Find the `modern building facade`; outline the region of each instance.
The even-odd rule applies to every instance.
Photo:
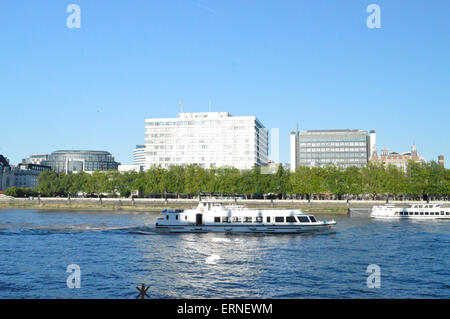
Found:
[[[136,146],[133,152],[133,164],[135,165],[144,166],[145,164],[145,145],[136,145]]]
[[[31,163],[32,159],[38,164],[43,165],[50,166],[53,171],[59,172],[70,173],[82,171],[87,172],[113,170],[117,170],[119,163],[115,162],[114,157],[109,152],[103,151],[81,150],[59,150],[52,153],[45,158],[44,155],[31,155],[29,159],[25,162]],[[36,160],[39,156],[43,159],[40,161]]]
[[[291,171],[295,171],[299,166],[322,167],[329,165],[334,165],[344,167],[355,166],[360,167],[366,165],[370,156],[376,155],[376,150],[375,131],[371,131],[369,136],[366,131],[345,129],[347,130],[311,130],[299,132],[298,130],[290,134],[291,163],[290,167]]]
[[[147,169],[152,166],[160,166],[166,168],[173,165],[185,166],[190,165],[198,165],[205,168],[220,167],[234,167],[240,169],[249,169],[255,166],[268,165],[268,131],[255,116],[233,116],[226,112],[208,112],[206,113],[179,113],[177,118],[161,118],[157,119],[151,118],[145,120],[146,127],[145,138],[145,168]]]
[[[411,151],[409,152],[399,153],[395,152],[391,152],[386,148],[383,149],[380,156],[374,156],[370,158],[371,161],[384,164],[385,166],[389,165],[393,165],[406,171],[409,160],[418,163],[426,163],[425,159],[419,156],[418,154],[416,145],[412,145]]]

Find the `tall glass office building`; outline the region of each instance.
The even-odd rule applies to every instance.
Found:
[[[311,130],[300,132],[291,132],[291,170],[294,171],[297,167],[302,166],[323,167],[330,164],[343,167],[356,166],[360,167],[366,165],[370,156],[376,154],[375,139],[375,132],[372,130],[368,136],[367,131],[353,130]]]
[[[109,152],[103,151],[75,150],[59,150],[50,154],[47,159],[42,161],[40,164],[50,166],[53,171],[69,173],[81,171],[90,172],[98,170],[100,171],[113,170],[119,169],[118,168],[119,163],[115,162],[113,157]]]
[[[145,148],[145,169],[154,166],[168,167],[172,165],[186,166],[192,164],[207,168],[228,166],[240,169],[249,169],[255,166],[267,165],[268,159],[268,132],[255,116],[232,116],[227,112],[209,112],[205,113],[180,113],[177,118],[146,119]]]

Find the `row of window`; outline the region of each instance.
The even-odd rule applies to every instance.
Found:
[[[194,120],[192,121],[166,121],[152,122],[148,122],[147,121],[146,126],[185,126],[189,125],[204,126],[209,126],[209,125],[213,126],[222,125],[226,126],[241,125],[246,125],[246,127],[252,127],[254,123],[254,120],[246,120],[232,121],[210,120]]]
[[[367,144],[364,142],[327,142],[311,143],[307,143],[304,142],[300,143],[301,148],[302,147],[308,147],[312,146],[313,147],[317,146],[321,147],[326,146],[364,146]]]
[[[315,218],[312,216],[286,216],[288,217],[278,216],[274,217],[266,216],[266,222],[270,224],[273,220],[276,223],[294,223],[299,222],[303,223],[316,222]],[[262,223],[264,219],[260,216],[254,217],[240,217],[236,216],[232,217],[224,216],[226,217],[214,217],[214,222],[217,223],[223,222],[221,223]]]
[[[438,212],[419,212],[398,212],[399,215],[405,215],[403,216],[410,215],[450,215],[450,212],[446,212],[442,211],[440,213]]]
[[[357,158],[366,157],[366,153],[365,152],[361,153],[345,153],[347,152],[339,153],[304,153],[302,150],[300,153],[300,157],[303,158],[350,158],[354,157]]]

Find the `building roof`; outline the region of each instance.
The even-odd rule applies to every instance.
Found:
[[[78,153],[80,154],[84,153],[97,154],[106,155],[110,155],[112,154],[106,151],[88,150],[58,150],[53,152],[50,154],[66,153]]]

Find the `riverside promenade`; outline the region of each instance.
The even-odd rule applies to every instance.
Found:
[[[128,198],[39,198],[15,198],[2,195],[0,198],[0,209],[28,209],[63,210],[124,210],[147,211],[155,211],[166,208],[192,208],[199,202],[198,198],[192,199],[154,199],[138,198],[134,199]],[[251,208],[262,208],[266,209],[275,208],[299,208],[306,212],[313,212],[317,214],[324,213],[332,213],[347,214],[349,210],[353,208],[362,208],[369,209],[376,205],[382,205],[387,203],[385,201],[365,200],[353,200],[349,201],[345,200],[293,200],[247,199],[214,199],[228,204],[241,205]],[[408,204],[419,203],[427,204],[423,201],[389,201],[389,203],[399,206],[404,207]],[[203,197],[202,200],[209,200]]]

